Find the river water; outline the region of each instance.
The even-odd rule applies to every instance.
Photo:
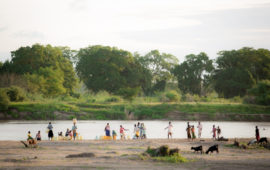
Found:
[[[211,138],[211,130],[213,125],[220,127],[222,132],[221,135],[227,138],[246,138],[255,137],[255,126],[257,125],[260,130],[260,137],[270,137],[270,122],[227,122],[205,121],[201,122],[203,127],[202,134],[202,138]],[[48,121],[0,121],[0,127],[1,131],[0,140],[26,140],[28,131],[32,131],[31,132],[33,138],[39,129],[41,132],[42,140],[47,140],[46,128],[48,124]],[[98,121],[90,120],[88,121],[77,121],[78,132],[82,135],[83,139],[95,139],[99,137],[105,135],[104,130],[106,123],[110,123],[111,130],[115,130],[118,134],[117,138],[119,138],[119,126],[122,125],[125,129],[129,129],[129,131],[126,131],[127,136],[133,137],[134,124],[138,122],[138,121],[120,121],[116,120],[110,121]],[[168,121],[140,121],[144,123],[146,127],[146,132],[147,138],[158,138],[163,139],[167,138],[167,132],[164,128],[168,126]],[[186,130],[187,122],[181,121],[172,121],[173,129],[173,138],[186,138]],[[63,131],[63,135],[68,127],[70,130],[72,126],[72,121],[52,121],[53,129],[55,136],[57,136],[57,132]],[[195,126],[195,131],[197,136],[197,126],[198,122],[192,122],[191,120],[190,124]]]

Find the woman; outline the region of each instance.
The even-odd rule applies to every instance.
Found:
[[[197,125],[198,131],[198,138],[201,138],[202,129],[202,125],[201,122],[198,122],[198,127]]]
[[[187,122],[187,126],[186,130],[187,132],[187,136],[188,140],[191,139],[191,128],[189,124],[189,122]]]
[[[213,137],[214,141],[216,138],[216,129],[214,124],[212,129]]]
[[[77,127],[75,122],[74,122],[72,127],[73,137],[74,141],[76,137],[77,135],[77,131],[76,133]]]
[[[257,142],[260,140],[260,136],[258,127],[256,126],[255,130],[255,134]]]
[[[219,126],[217,128],[217,136],[219,140],[221,134],[221,130]]]
[[[53,134],[53,130],[52,132],[53,127],[50,121],[49,124],[47,128],[48,128],[49,132],[48,131],[48,136],[49,140],[53,140],[52,139],[54,135]]]
[[[105,127],[105,134],[106,136],[110,136],[110,127],[108,122],[107,125]]]
[[[144,123],[141,124],[142,132],[142,139],[146,139],[146,128],[144,124]]]
[[[195,139],[196,139],[195,133],[195,129],[194,124],[191,128],[192,136],[192,140]]]

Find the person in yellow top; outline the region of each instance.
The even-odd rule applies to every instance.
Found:
[[[31,138],[31,133],[32,132],[28,131],[28,136],[27,140],[33,140],[32,136]]]

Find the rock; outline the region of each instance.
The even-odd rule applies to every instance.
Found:
[[[177,148],[173,149],[170,149],[169,154],[170,156],[176,154],[174,153],[179,153],[180,150]]]
[[[95,157],[95,154],[93,153],[81,153],[79,154],[75,154],[67,155],[66,158],[84,158],[91,157]]]

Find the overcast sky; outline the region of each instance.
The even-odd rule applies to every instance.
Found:
[[[106,45],[113,46],[133,52],[137,51],[142,54],[154,49],[160,50],[161,52],[170,53],[178,57],[180,61],[183,61],[185,56],[192,53],[206,52],[210,58],[216,58],[218,51],[236,49],[246,46],[257,48],[265,48],[270,49],[270,0],[0,0],[0,62],[10,58],[10,52],[17,49],[22,46],[27,46],[35,43],[46,44],[50,44],[54,46],[69,46],[73,49],[77,49],[86,47],[90,45]]]

